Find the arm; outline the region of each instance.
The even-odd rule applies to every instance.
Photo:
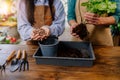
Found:
[[[76,22],[76,16],[75,12],[76,0],[68,0],[68,12],[66,13],[68,13],[67,17],[69,25],[70,25],[70,29],[71,35],[72,35],[78,38],[79,35],[75,34],[77,33],[73,33],[73,29],[79,24]]]
[[[17,17],[18,27],[18,31],[20,35],[23,40],[28,40],[32,38],[30,36],[33,28],[29,22],[28,21],[26,15],[26,14],[25,10],[26,12],[25,8],[25,4],[24,0],[19,0],[18,2],[17,11],[18,9]]]
[[[116,23],[115,20],[116,19],[112,16],[105,17],[99,16],[96,14],[87,12],[86,14],[85,12],[85,20],[86,20],[88,24],[101,25],[111,25]]]
[[[86,21],[90,24],[101,25],[109,25],[118,24],[118,23],[120,19],[120,7],[118,6],[120,6],[119,2],[115,2],[117,3],[117,8],[115,13],[114,14],[110,14],[110,16],[106,17],[96,17],[95,14],[91,13],[86,13],[85,16]]]
[[[51,26],[49,27],[50,31],[50,35],[54,35],[58,37],[59,36],[62,34],[65,28],[65,14],[63,5],[61,1],[59,0],[55,0],[54,4],[55,8],[55,12],[54,21],[53,21]]]
[[[75,10],[76,0],[68,0],[68,15],[67,16],[69,25],[72,26],[76,26],[77,25],[76,18]]]

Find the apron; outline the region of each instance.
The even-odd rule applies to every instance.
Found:
[[[109,46],[113,46],[113,42],[110,29],[109,26],[97,26],[89,24],[86,24],[86,26],[88,30],[89,33],[87,37],[86,36],[86,41],[88,41],[92,42],[93,45],[100,45]],[[84,17],[84,13],[86,13],[87,12],[85,7],[84,6],[80,6],[81,4],[82,3],[87,1],[89,0],[77,0],[76,5],[76,18],[78,23],[81,23],[81,16],[83,20],[85,20]]]
[[[52,23],[52,15],[50,9],[50,7],[48,6],[35,6],[34,17],[35,22],[32,26],[35,28],[39,28],[45,25],[46,25],[50,26]],[[35,41],[29,40],[31,41],[27,41],[27,44],[33,44],[38,45],[38,43],[39,42]],[[53,12],[55,10],[53,6],[52,9],[53,7]]]

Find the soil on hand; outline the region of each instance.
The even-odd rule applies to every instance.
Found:
[[[35,34],[39,34],[39,36],[41,36],[46,35],[45,30],[40,28],[38,28],[34,30],[34,34],[37,35]]]
[[[80,38],[83,39],[88,35],[88,31],[85,24],[82,23],[80,24],[73,29],[73,33],[77,33],[75,34],[79,35]]]

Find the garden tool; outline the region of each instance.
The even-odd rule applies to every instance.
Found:
[[[22,51],[18,50],[16,57],[11,63],[10,72],[14,72],[19,69],[20,65],[21,52]]]
[[[25,50],[23,50],[22,55],[21,64],[20,62],[20,67],[19,71],[23,70],[24,72],[26,68],[28,71],[29,69],[29,63],[27,59],[27,54]]]
[[[5,69],[8,64],[12,59],[13,57],[14,59],[15,53],[17,51],[12,51],[9,56],[8,56],[6,60],[5,59],[1,65],[0,64],[1,72],[4,71],[5,73]]]

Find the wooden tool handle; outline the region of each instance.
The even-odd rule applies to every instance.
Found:
[[[22,57],[22,59],[26,59],[26,52],[27,51],[23,50]]]
[[[16,57],[16,59],[20,59],[21,57],[21,50],[18,50]]]
[[[8,62],[15,56],[15,52],[17,51],[12,51],[6,60],[6,62]]]

